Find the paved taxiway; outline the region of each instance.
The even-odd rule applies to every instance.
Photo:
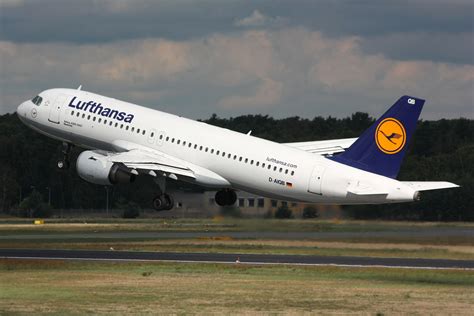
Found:
[[[236,253],[232,254],[216,253],[184,253],[117,251],[75,250],[18,249],[0,249],[0,258],[23,259],[77,260],[104,261],[125,261],[129,262],[146,261],[192,262],[215,263],[235,263],[238,261],[242,264],[281,264],[304,265],[329,265],[353,267],[380,267],[403,268],[446,269],[474,269],[474,260],[423,259],[413,258],[388,258],[366,257],[322,256],[296,255],[241,254]]]

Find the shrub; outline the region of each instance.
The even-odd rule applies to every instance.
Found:
[[[315,218],[319,217],[318,212],[316,208],[312,206],[307,206],[303,209],[303,213],[302,217],[305,219]]]
[[[26,217],[41,217],[46,218],[51,216],[52,212],[51,207],[47,204],[42,202],[42,196],[37,190],[33,190],[30,195],[21,202],[19,207],[22,212],[22,215]]]
[[[286,219],[293,218],[292,211],[293,210],[289,209],[287,205],[283,205],[279,207],[275,213],[275,218],[284,219]]]
[[[238,207],[232,206],[224,206],[220,208],[220,215],[221,215],[225,217],[234,217],[238,218],[242,217],[242,215],[241,211]]]

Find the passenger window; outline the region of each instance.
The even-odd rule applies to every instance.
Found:
[[[215,153],[214,152],[214,149],[211,149],[211,154]]]
[[[134,132],[134,127],[132,125],[131,131]]]
[[[92,115],[88,115],[87,120],[90,120],[91,116]]]
[[[109,123],[109,126],[112,126],[113,124],[113,122],[111,120]]]
[[[178,146],[180,144],[180,140],[178,138],[177,142]]]
[[[74,115],[74,111],[71,111],[71,115]]]
[[[285,174],[288,174],[288,169],[286,169],[285,172]]]
[[[163,139],[163,135],[161,134],[159,138],[161,141]]]
[[[80,115],[80,113],[78,111],[76,115],[78,118]]]
[[[129,130],[129,126],[127,124],[126,128],[127,132]]]
[[[102,119],[100,118],[99,117],[98,122],[101,123]]]
[[[205,150],[205,152],[208,152],[208,147],[206,147]]]
[[[166,137],[166,141],[169,141],[169,137]]]
[[[138,127],[137,131],[138,135],[140,133],[140,129]]]
[[[242,157],[240,155],[239,160],[240,161],[242,161]]]
[[[293,176],[294,175],[294,171],[291,171],[291,175]]]
[[[120,129],[123,129],[123,126],[125,125],[121,124],[120,127]]]
[[[225,152],[222,152],[222,157],[225,157]]]
[[[154,137],[154,132],[152,132],[151,135],[151,137]]]
[[[256,164],[257,168],[259,165],[259,161],[257,161]]]
[[[202,145],[201,147],[200,145],[199,150],[202,151],[203,147]]]
[[[219,155],[220,153],[220,151],[218,149],[216,152],[216,155]]]
[[[115,127],[118,127],[118,123],[115,123]]]
[[[254,161],[255,160],[251,160],[250,164],[253,165]]]
[[[195,144],[194,147],[194,149],[197,149],[197,144]]]
[[[93,119],[94,123],[96,121],[96,117],[94,115]]]
[[[273,169],[275,172],[277,169],[277,167],[275,165]]]
[[[237,158],[237,156],[235,154],[233,158],[235,161]]]
[[[271,169],[271,165],[268,165],[268,169],[270,170]]]
[[[171,142],[174,143],[175,139],[176,138],[172,138]]]
[[[265,163],[262,163],[262,168],[265,168]]]
[[[283,169],[281,167],[279,170],[280,174],[281,173]]]
[[[145,135],[146,131],[144,129],[142,132],[142,135]]]
[[[245,163],[248,163],[248,158],[245,158]]]

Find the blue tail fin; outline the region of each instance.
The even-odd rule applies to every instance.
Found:
[[[425,100],[407,96],[403,96],[371,126],[344,152],[331,158],[336,161],[360,169],[392,178],[396,178],[404,156],[407,150],[408,144],[415,130],[418,119],[425,101]]]

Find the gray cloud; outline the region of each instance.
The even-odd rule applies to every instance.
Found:
[[[206,37],[186,40],[144,39],[111,42],[102,44],[72,45],[65,43],[39,43],[35,44],[0,42],[2,65],[0,81],[2,112],[12,111],[23,100],[46,88],[61,86],[75,87],[82,83],[85,89],[193,118],[207,117],[214,112],[224,116],[252,113],[267,113],[277,117],[292,115],[311,117],[318,115],[346,116],[356,111],[365,111],[378,116],[401,95],[410,94],[428,99],[423,118],[473,116],[473,100],[474,66],[419,60],[400,61],[378,54],[370,54],[364,51],[362,38],[352,36],[332,38],[303,27],[287,27],[276,30],[253,30],[223,34],[216,33]]]
[[[214,112],[224,116],[252,113],[266,113],[278,117],[297,115],[308,117],[319,115],[345,116],[357,111],[365,111],[375,116],[380,114],[401,95],[410,94],[428,99],[423,118],[474,116],[473,1],[318,1],[265,0],[249,3],[245,1],[224,2],[215,0],[202,1],[96,0],[73,1],[53,0],[0,0],[0,113],[12,112],[19,103],[44,89],[61,86],[74,88],[83,83],[84,89],[194,118],[205,118]]]
[[[473,20],[474,4],[471,0],[437,1],[418,0],[414,1],[308,1],[261,0],[250,4],[245,1],[222,1],[212,0],[196,2],[189,0],[163,1],[139,0],[110,0],[98,1],[94,0],[74,1],[52,0],[33,1],[23,0],[7,0],[0,11],[1,26],[0,31],[0,39],[15,42],[67,42],[80,44],[109,42],[148,38],[164,38],[172,40],[186,40],[205,37],[215,33],[225,34],[234,32],[240,27],[266,27],[284,24],[293,27],[299,26],[320,32],[329,37],[357,36],[367,40],[367,50],[371,53],[380,53],[404,60],[416,59],[460,63],[473,63],[473,55],[464,38],[460,34],[473,38]],[[421,44],[416,48],[400,49],[410,43],[424,43],[427,39],[430,44],[438,43],[439,49],[425,50]]]

